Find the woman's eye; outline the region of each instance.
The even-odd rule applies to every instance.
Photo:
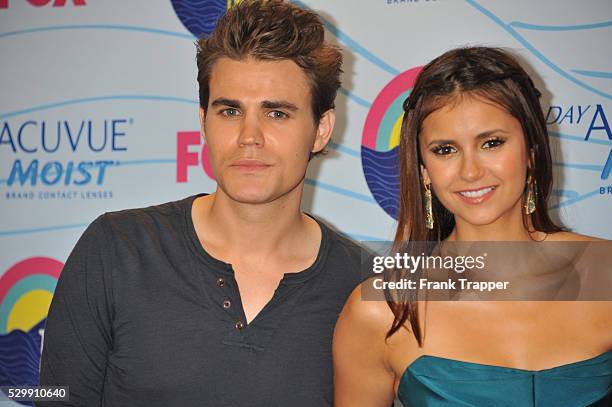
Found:
[[[224,109],[220,112],[223,116],[230,117],[235,117],[239,115],[239,113],[238,109],[232,108],[228,108]]]
[[[490,139],[492,140],[488,140],[483,144],[483,148],[488,148],[486,149],[494,148],[498,147],[505,143],[505,140],[499,139]]]
[[[452,153],[455,152],[455,148],[449,145],[441,145],[433,148],[431,150],[434,154],[439,155],[447,155]]]
[[[282,119],[288,117],[288,116],[285,112],[274,110],[276,111],[273,111],[269,112],[268,116],[274,119]]]

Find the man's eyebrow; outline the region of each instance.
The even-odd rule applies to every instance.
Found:
[[[294,104],[287,101],[272,101],[266,100],[261,103],[261,106],[266,109],[286,109],[291,111],[295,111],[299,108]]]
[[[240,101],[231,99],[223,98],[217,98],[211,103],[211,107],[225,106],[233,108],[241,108],[242,105],[241,105]]]

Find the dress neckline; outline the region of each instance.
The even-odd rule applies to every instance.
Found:
[[[559,365],[551,368],[536,370],[524,369],[495,365],[485,364],[474,362],[465,361],[448,358],[432,355],[422,355],[415,359],[405,370],[403,374],[404,375],[409,371],[414,369],[417,365],[430,361],[444,363],[448,363],[468,368],[510,371],[528,373],[540,373],[559,370],[559,369],[572,368],[583,365],[587,365],[593,363],[597,363],[601,360],[612,359],[612,349],[611,349],[593,357],[586,359]]]

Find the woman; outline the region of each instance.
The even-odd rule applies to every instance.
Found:
[[[412,297],[405,302],[396,296],[386,301],[362,301],[362,291],[372,285],[369,279],[351,295],[337,324],[334,340],[335,400],[337,407],[390,407],[396,394],[405,406],[580,406],[611,402],[604,399],[612,387],[612,302],[580,301],[422,301]],[[540,95],[527,74],[514,59],[501,49],[474,47],[449,51],[425,66],[404,106],[405,113],[400,141],[400,213],[394,248],[401,248],[405,242],[520,241],[575,241],[590,242],[596,239],[565,231],[551,220],[547,212],[547,202],[552,184],[551,158],[545,121],[538,100]]]

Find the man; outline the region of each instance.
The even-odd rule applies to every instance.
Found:
[[[198,42],[198,56],[201,125],[218,185],[216,192],[148,208],[104,214],[93,222],[78,242],[61,275],[47,321],[41,371],[41,385],[69,385],[71,406],[326,406],[332,403],[331,341],[335,322],[346,298],[359,281],[360,249],[300,210],[306,168],[312,155],[322,151],[329,141],[335,121],[334,101],[339,82],[342,58],[339,50],[323,41],[324,29],[316,14],[276,0],[265,2],[244,1],[227,12],[209,37]]]

